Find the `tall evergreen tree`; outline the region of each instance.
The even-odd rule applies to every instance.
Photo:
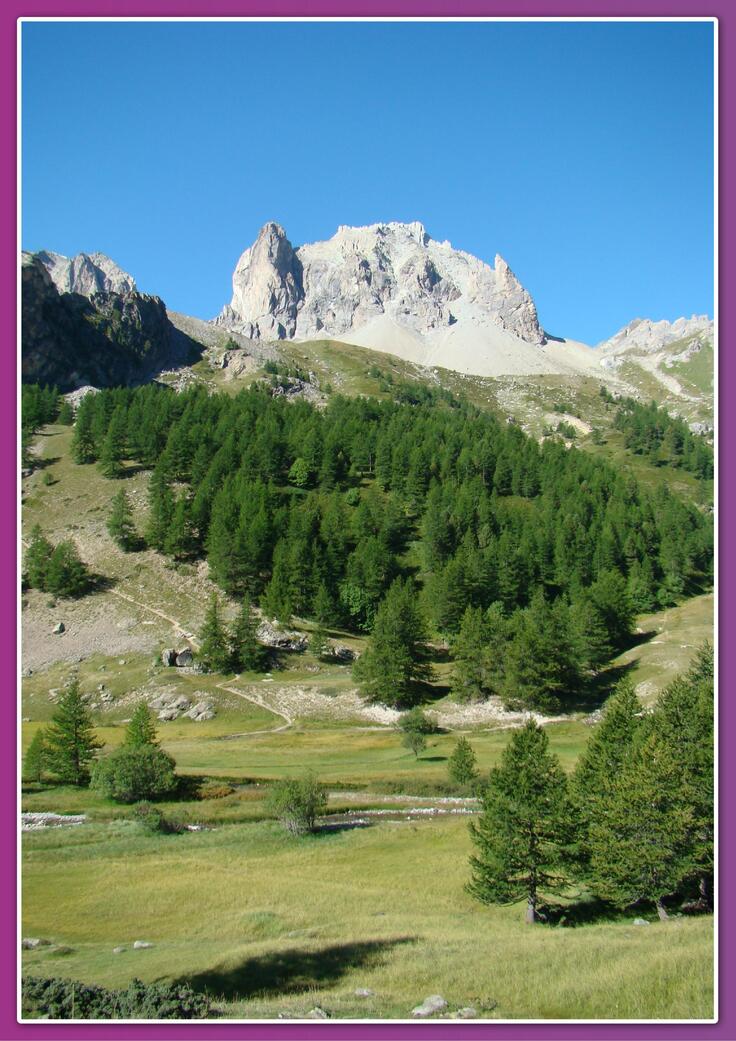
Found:
[[[448,761],[448,773],[451,781],[460,785],[470,785],[477,779],[478,775],[476,756],[468,740],[461,736],[457,742],[454,750]]]
[[[47,578],[49,563],[53,549],[51,542],[43,535],[40,527],[37,523],[31,531],[29,544],[24,557],[24,576],[28,586],[44,591],[47,587]]]
[[[151,548],[163,551],[174,513],[174,497],[162,466],[157,466],[152,473],[149,485],[149,515],[145,535],[146,541]]]
[[[46,571],[44,588],[55,596],[64,597],[79,597],[88,589],[91,577],[86,567],[79,557],[76,547],[71,540],[65,540],[57,545],[51,553]]]
[[[353,672],[363,692],[370,700],[389,705],[400,705],[412,700],[416,684],[431,679],[431,667],[427,658],[425,625],[418,608],[416,592],[411,581],[395,579],[377,612],[373,629],[366,650],[353,666]]]
[[[694,814],[683,789],[682,766],[669,744],[653,730],[635,749],[590,827],[591,871],[596,892],[619,906],[626,907],[641,901],[652,901],[661,919],[668,917],[664,901],[695,868],[691,839],[694,823]]]
[[[127,428],[125,408],[121,405],[114,410],[105,436],[100,449],[98,467],[105,477],[112,478],[118,477],[123,473],[122,461],[125,456]]]
[[[452,694],[457,701],[464,702],[482,700],[494,691],[490,682],[489,643],[489,632],[484,613],[481,608],[468,607],[463,616],[458,634],[452,642],[452,650],[454,661],[451,682]]]
[[[60,696],[51,723],[46,730],[47,761],[50,770],[62,783],[85,787],[89,781],[91,765],[102,743],[96,739],[90,715],[79,687],[76,677]]]
[[[231,655],[226,628],[221,620],[219,598],[213,592],[200,635],[200,645],[197,655],[199,661],[207,671],[224,673],[229,669]]]
[[[120,488],[111,501],[111,509],[107,522],[107,531],[120,548],[126,551],[134,549],[138,542],[138,538],[134,523],[130,502],[124,489]]]
[[[483,810],[477,822],[470,822],[471,836],[477,851],[471,858],[472,879],[468,886],[469,892],[483,903],[511,903],[526,897],[527,902],[526,921],[532,924],[536,919],[540,893],[558,890],[568,884],[567,864],[572,835],[571,814],[566,778],[557,758],[549,752],[547,734],[531,719],[523,728],[514,732],[502,755],[500,765],[492,770],[483,795]]]
[[[34,735],[24,756],[22,774],[23,781],[41,783],[47,765],[48,753],[44,728],[39,728]]]
[[[136,707],[126,728],[123,745],[130,747],[153,746],[158,745],[155,723],[150,711],[144,702],[140,702]]]
[[[230,666],[234,672],[249,671],[261,671],[265,668],[267,654],[266,650],[257,637],[257,621],[254,615],[250,599],[246,596],[243,601],[238,615],[231,630],[231,659]]]

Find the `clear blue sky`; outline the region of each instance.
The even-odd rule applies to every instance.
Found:
[[[267,219],[281,222],[293,244],[330,237],[340,224],[422,220],[430,234],[491,262],[499,251],[536,299],[541,322],[549,332],[596,344],[635,316],[673,319],[682,314],[713,313],[712,27],[710,23],[317,24],[301,23],[26,23],[23,29],[23,246],[65,253],[103,251],[132,273],[143,291],[159,294],[171,308],[202,317],[213,317],[231,296],[231,269]]]

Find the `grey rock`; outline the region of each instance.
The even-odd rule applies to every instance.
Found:
[[[415,1007],[411,1012],[412,1018],[426,1018],[446,1009],[448,1004],[446,1000],[440,995],[432,995],[424,999],[421,1005]]]
[[[161,659],[162,663],[165,667],[172,667],[176,665],[177,653],[175,649],[171,648],[167,648],[162,651]]]
[[[123,946],[117,946],[113,949],[112,953],[115,954],[120,954],[125,952],[127,947]]]
[[[155,945],[149,942],[140,940],[136,940],[133,944],[133,949],[137,950],[142,949],[146,949],[151,948]]]
[[[71,258],[49,251],[41,251],[36,255],[43,265],[60,293],[74,293],[89,297],[100,292],[127,293],[136,290],[135,281],[108,257],[100,253],[87,254],[81,253]]]
[[[651,924],[650,922],[642,918],[637,918],[632,922],[636,926],[647,926]]]
[[[66,628],[64,623],[60,621],[54,626],[53,633],[56,634],[62,634]]]
[[[258,626],[257,637],[260,642],[269,647],[300,652],[305,651],[309,643],[305,635],[297,632],[277,629],[274,625],[265,620]]]
[[[22,938],[21,945],[22,949],[27,950],[35,950],[45,946],[51,945],[51,941],[44,938]]]
[[[194,659],[191,649],[185,648],[177,653],[176,658],[176,667],[184,667],[192,665]]]
[[[385,317],[416,336],[441,331],[457,323],[455,304],[473,309],[472,321],[481,320],[507,331],[529,343],[542,346],[546,341],[533,300],[500,256],[496,256],[493,267],[444,243],[433,241],[420,223],[387,223],[355,228],[342,225],[330,240],[293,248],[281,226],[271,221],[262,228],[255,243],[241,255],[233,275],[233,297],[216,321],[255,340],[306,338],[341,335]]]
[[[322,1020],[330,1018],[329,1013],[319,1006],[316,1006],[308,1013],[306,1018],[313,1019],[318,1019]]]
[[[191,719],[196,722],[206,721],[215,717],[215,712],[213,708],[212,702],[204,700],[196,703],[188,711],[184,712],[184,716]]]
[[[454,1015],[454,1018],[463,1019],[470,1019],[477,1018],[477,1010],[471,1006],[458,1009]]]
[[[70,954],[74,952],[73,948],[67,945],[58,945],[53,949],[52,954],[55,956],[65,956]]]
[[[361,998],[369,998],[375,996],[375,992],[368,988],[357,988],[354,992],[355,996]]]

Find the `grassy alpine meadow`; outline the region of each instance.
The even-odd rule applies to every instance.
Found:
[[[588,921],[583,927],[524,927],[522,906],[485,907],[465,893],[470,849],[467,820],[447,818],[423,823],[384,823],[371,827],[321,833],[296,841],[270,821],[219,826],[210,831],[163,836],[146,836],[135,822],[122,820],[23,836],[23,935],[48,937],[58,946],[24,953],[24,972],[35,975],[58,975],[121,988],[135,975],[144,981],[183,980],[213,996],[224,1017],[239,1018],[304,1017],[317,1005],[336,1018],[404,1018],[429,993],[442,993],[453,1010],[473,1005],[485,1019],[610,1019],[708,1018],[712,1016],[712,918],[682,917],[645,927],[634,925],[634,914]],[[153,947],[134,951],[134,940],[147,940]],[[368,997],[355,997],[358,989],[373,991]]]

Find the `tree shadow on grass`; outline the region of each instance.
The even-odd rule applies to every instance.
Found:
[[[233,967],[212,969],[176,980],[179,985],[187,984],[195,991],[228,1000],[243,1000],[256,996],[284,995],[302,992],[311,988],[330,986],[338,981],[348,972],[357,968],[368,969],[379,963],[384,956],[395,947],[416,942],[419,937],[404,936],[391,939],[381,939],[335,945],[315,950],[293,949],[278,951],[245,960]]]

